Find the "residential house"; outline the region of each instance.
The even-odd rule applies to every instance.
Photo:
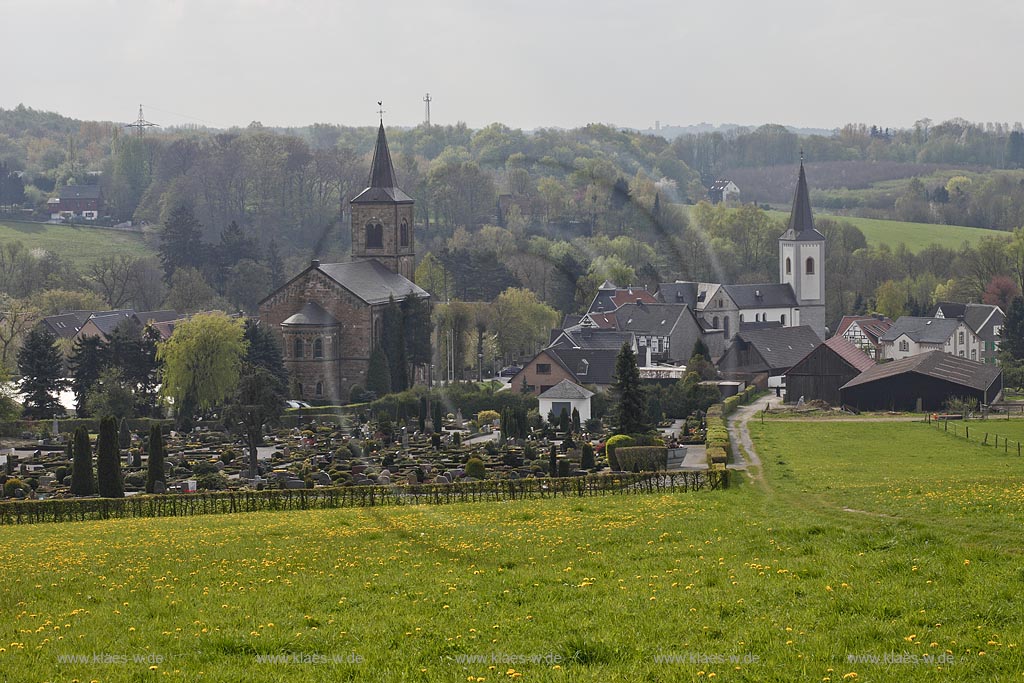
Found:
[[[845,384],[840,390],[842,403],[863,410],[935,411],[943,410],[950,398],[975,398],[981,406],[998,401],[1002,391],[1002,370],[997,366],[974,361],[938,350],[932,350],[870,368]]]
[[[952,319],[902,316],[879,338],[882,345],[882,360],[897,360],[935,350],[976,361],[980,358],[983,347],[982,342],[970,327],[961,319],[956,318]]]
[[[978,359],[984,362],[994,364],[997,360],[1002,328],[1005,320],[1005,314],[999,306],[995,305],[970,303],[966,304],[947,302],[939,302],[932,312],[932,317],[948,319],[962,319],[977,336],[981,342],[980,355]]]
[[[785,375],[786,402],[796,402],[800,399],[824,401],[832,405],[839,405],[841,400],[840,388],[861,373],[874,366],[875,362],[865,351],[843,336],[835,335],[821,344],[790,368]]]
[[[686,304],[666,303],[634,303],[623,305],[616,310],[615,319],[619,330],[630,332],[636,336],[636,344],[642,364],[661,363],[685,363],[691,356],[697,341],[704,341],[712,358],[718,358],[724,351],[724,337],[720,334],[705,332],[690,307]]]
[[[734,182],[728,179],[719,179],[712,184],[708,191],[708,199],[713,204],[734,202],[739,200],[740,190]]]
[[[509,380],[510,390],[530,392],[538,396],[565,379],[580,385],[593,386],[602,390],[610,387],[613,383],[616,360],[620,349],[604,349],[558,348],[550,347],[542,350],[523,366],[521,370]]]
[[[99,185],[67,185],[60,189],[58,201],[54,203],[47,202],[53,220],[66,219],[73,219],[96,220],[100,215],[103,209],[103,198],[101,189]]]
[[[608,313],[614,311],[621,306],[628,303],[657,303],[658,299],[644,287],[620,287],[607,279],[599,288],[588,310],[588,314],[593,313]]]
[[[741,379],[765,389],[774,389],[779,396],[785,387],[785,373],[821,343],[821,339],[810,326],[798,326],[753,330],[739,333],[734,337],[733,342],[716,364],[725,379]]]
[[[885,316],[876,314],[869,316],[844,316],[837,327],[835,335],[844,337],[863,350],[874,359],[879,361],[882,357],[880,337],[892,326],[893,321]]]

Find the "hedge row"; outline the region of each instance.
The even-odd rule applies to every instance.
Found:
[[[709,466],[726,463],[727,461],[730,439],[723,414],[724,404],[715,404],[709,408],[706,414],[706,454]]]
[[[173,517],[244,512],[331,509],[350,507],[417,505],[533,499],[539,498],[620,495],[727,488],[729,484],[729,473],[724,471],[648,474],[625,473],[549,479],[496,480],[408,486],[366,486],[287,490],[213,492],[195,494],[141,495],[117,499],[93,498],[0,502],[0,525],[142,517]]]
[[[723,402],[722,414],[725,416],[732,414],[740,405],[746,405],[753,401],[759,393],[758,388],[754,385],[748,385],[744,390],[733,396],[726,398]]]
[[[52,427],[53,419],[46,420],[19,420],[7,422],[0,422],[0,436],[7,437],[17,437],[24,433],[45,434],[49,435]],[[57,420],[59,433],[73,433],[78,426],[85,426],[91,433],[98,433],[100,418],[66,418]],[[140,418],[127,418],[129,429],[135,432],[143,432],[148,433],[152,424],[159,424],[166,431],[173,428],[174,421],[170,419]]]
[[[614,451],[620,470],[628,472],[640,471],[647,472],[663,471],[667,470],[667,461],[668,453],[667,448],[660,446],[620,446]]]

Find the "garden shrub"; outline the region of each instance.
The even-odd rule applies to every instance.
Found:
[[[615,452],[617,448],[623,447],[627,447],[635,445],[633,437],[621,434],[613,436],[606,441],[605,448],[606,454],[608,458],[610,468],[614,471],[621,471]]]
[[[655,471],[667,469],[667,449],[663,446],[655,446],[619,446],[615,451],[615,456],[621,468],[625,471]]]
[[[472,457],[466,462],[465,469],[466,475],[480,480],[486,479],[487,474],[485,465],[481,459],[477,457]]]

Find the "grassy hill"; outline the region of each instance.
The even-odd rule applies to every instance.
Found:
[[[0,529],[0,667],[11,680],[190,680],[223,681],[340,680],[418,681],[803,680],[977,681],[1019,674],[1023,629],[1017,600],[1024,589],[1020,558],[1024,481],[1018,457],[971,443],[918,423],[768,423],[751,426],[765,467],[764,479],[722,491],[539,501],[106,521]],[[906,663],[865,662],[895,653],[907,657]],[[96,664],[95,655],[128,659]]]
[[[145,240],[142,234],[104,228],[49,224],[4,220],[0,219],[0,243],[17,240],[29,249],[43,249],[67,259],[80,268],[106,255],[115,253],[139,256],[151,255],[155,253]]]
[[[958,248],[966,241],[973,245],[985,236],[1009,236],[1008,232],[972,227],[917,223],[824,214],[816,212],[815,217],[849,222],[857,226],[864,234],[869,244],[876,245],[887,244],[894,248],[903,242],[913,252],[919,251],[935,243],[947,248]],[[787,221],[789,217],[789,211],[768,211],[775,218]]]

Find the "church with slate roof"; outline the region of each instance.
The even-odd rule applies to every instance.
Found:
[[[290,374],[295,399],[347,403],[353,386],[366,387],[371,353],[381,344],[384,311],[391,299],[400,302],[409,297],[427,299],[430,295],[412,282],[415,265],[414,200],[398,187],[382,122],[378,132],[367,188],[351,200],[352,253],[350,261],[343,263],[321,263],[316,259],[304,270],[259,303],[260,322],[276,333],[283,344],[284,362]]]

